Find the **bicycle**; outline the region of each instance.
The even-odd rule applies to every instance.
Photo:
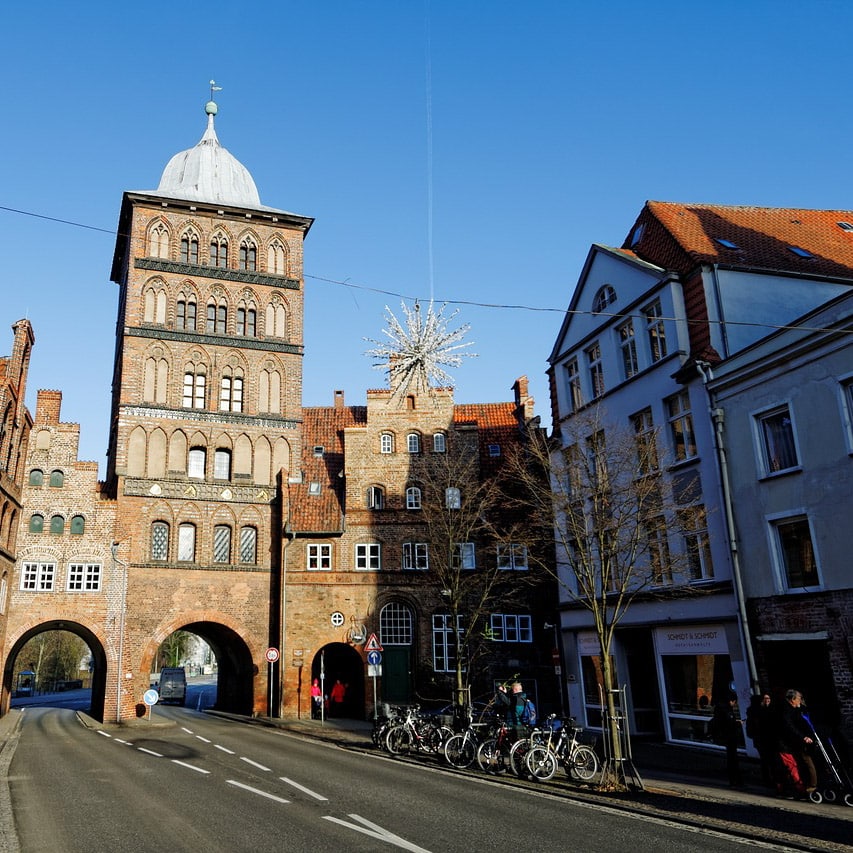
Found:
[[[476,723],[470,722],[463,732],[453,734],[445,743],[443,749],[445,758],[450,765],[458,769],[464,769],[470,767],[475,761],[481,741],[477,730],[483,727],[487,723]]]
[[[502,721],[496,725],[493,735],[481,743],[477,750],[476,756],[477,764],[482,771],[494,774],[499,774],[505,772],[509,766],[509,754],[514,741],[515,734],[514,730]]]
[[[527,770],[536,780],[547,781],[555,775],[557,767],[562,765],[569,776],[580,782],[590,782],[595,776],[599,769],[598,757],[592,748],[579,742],[578,737],[582,730],[573,719],[561,721],[559,729],[555,731],[556,714],[548,718],[551,725],[547,739],[541,744],[532,747],[528,752],[525,759]]]
[[[406,709],[403,722],[389,727],[385,736],[385,747],[390,754],[397,755],[404,755],[413,752],[422,752],[428,754],[435,754],[440,751],[444,743],[453,733],[449,727],[436,725],[433,721],[425,718],[421,715],[419,706],[412,706]]]

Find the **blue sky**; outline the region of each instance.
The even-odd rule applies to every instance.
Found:
[[[216,128],[221,143],[251,171],[264,204],[317,218],[306,242],[305,405],[331,405],[334,389],[345,389],[347,403],[362,404],[366,388],[383,387],[384,374],[372,369],[365,338],[381,338],[386,304],[400,316],[400,298],[376,292],[522,308],[462,306],[455,323],[468,323],[476,357],[454,371],[458,402],[508,401],[515,377],[527,373],[542,421],[550,422],[545,364],[591,242],[620,246],[645,200],[851,209],[849,46],[853,29],[853,5],[845,0],[673,2],[505,2],[501,0],[328,0],[157,5],[49,2],[13,5],[1,14],[0,71],[4,93],[0,139],[0,242],[3,252],[0,352],[10,352],[12,322],[28,316],[37,334],[27,399],[32,410],[39,387],[63,391],[63,420],[82,424],[80,458],[105,464],[117,293],[109,276],[122,191],[154,189],[170,156],[196,144],[204,131],[209,79],[222,86]],[[81,223],[83,229],[38,217]]]

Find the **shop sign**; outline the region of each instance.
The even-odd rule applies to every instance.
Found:
[[[724,626],[717,624],[709,625],[671,626],[656,629],[656,642],[658,653],[662,655],[728,654],[728,648]]]

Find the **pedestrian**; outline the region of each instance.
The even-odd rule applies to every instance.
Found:
[[[319,680],[320,679],[314,678],[311,687],[312,717],[314,719],[320,719],[322,715],[323,703],[323,695]]]
[[[342,717],[344,704],[346,693],[346,686],[342,683],[340,679],[337,679],[334,684],[330,693],[330,698],[331,702],[330,709],[330,717]]]
[[[508,712],[511,704],[510,697],[507,692],[507,688],[505,682],[498,685],[492,701],[494,708],[494,712],[496,717],[504,721],[508,720]]]
[[[789,689],[780,705],[776,721],[776,745],[781,779],[777,785],[777,791],[782,794],[792,793],[801,797],[809,794],[817,788],[817,772],[809,751],[814,742],[812,729],[803,718],[802,709],[804,705],[802,693],[795,689]]]
[[[507,723],[514,732],[515,740],[524,735],[525,724],[522,719],[527,702],[527,697],[524,691],[521,683],[516,681],[511,686],[511,693],[509,697],[509,705],[507,713]]]
[[[751,702],[746,715],[746,733],[752,741],[759,755],[762,781],[765,786],[771,788],[775,787],[774,774],[774,762],[776,753],[774,747],[774,736],[773,711],[770,693],[765,693],[751,696]]]
[[[733,787],[743,787],[744,785],[739,763],[738,749],[740,744],[742,721],[739,714],[737,704],[737,695],[734,691],[730,691],[725,702],[720,702],[715,706],[712,721],[712,728],[715,742],[726,747],[726,762],[729,785]]]

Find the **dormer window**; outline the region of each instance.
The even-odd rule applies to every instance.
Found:
[[[313,456],[316,458],[323,458],[325,450],[324,445],[315,445],[313,448]]]
[[[320,482],[316,481],[309,482],[308,494],[313,496],[320,495],[321,491],[321,486]]]

